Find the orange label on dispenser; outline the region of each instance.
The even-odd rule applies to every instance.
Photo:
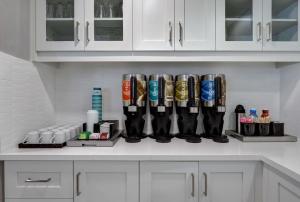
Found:
[[[124,80],[122,83],[122,95],[123,101],[130,101],[130,89],[131,91],[130,86],[130,81],[128,80]]]

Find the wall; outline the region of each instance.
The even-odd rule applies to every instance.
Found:
[[[300,128],[299,116],[300,110],[299,104],[300,96],[300,63],[291,63],[289,64],[279,64],[278,67],[280,67],[281,84],[280,89],[281,94],[280,99],[281,119],[286,125],[286,132],[289,134],[296,135],[300,138],[300,132],[299,134]]]
[[[34,129],[43,127],[54,123],[55,115],[54,116],[55,84],[55,69],[53,65],[41,64],[42,63],[36,64],[13,57],[0,52],[0,126],[1,130],[0,135],[0,152],[12,148],[16,148],[17,144],[23,139],[24,133]]]
[[[0,50],[7,53],[23,59],[30,59],[30,0],[1,0],[0,3]]]
[[[275,120],[279,120],[280,94],[280,74],[274,63],[62,63],[56,72],[56,118],[57,122],[79,121],[85,121],[86,111],[91,108],[91,91],[93,87],[102,87],[104,92],[104,118],[109,119],[122,119],[121,84],[122,74],[131,73],[143,73],[148,75],[152,73],[169,73],[174,75],[182,73],[194,73],[198,74],[217,73],[225,73],[228,80],[227,112],[225,120],[225,129],[234,128],[234,109],[237,104],[242,104],[248,107],[253,106],[259,109],[266,107],[270,109]],[[146,127],[146,132],[151,133],[151,127]],[[174,125],[172,131],[175,133],[177,129]],[[148,116],[148,126],[150,125]],[[203,130],[200,126],[199,131]]]

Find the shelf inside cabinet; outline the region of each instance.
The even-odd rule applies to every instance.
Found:
[[[252,18],[226,18],[226,21],[252,21]]]
[[[121,21],[124,19],[122,18],[95,18],[95,21]]]
[[[299,20],[297,19],[272,19],[273,22],[296,22]]]
[[[47,21],[74,21],[74,18],[46,18]]]

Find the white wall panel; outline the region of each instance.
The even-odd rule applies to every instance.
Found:
[[[104,105],[104,118],[109,119],[121,119],[122,115],[121,88],[121,84],[122,74],[131,73],[143,73],[148,75],[152,73],[169,73],[174,75],[184,73],[194,73],[200,75],[210,73],[226,73],[228,84],[227,106],[228,104],[227,113],[225,119],[225,129],[234,128],[234,109],[237,104],[243,104],[249,107],[256,107],[260,110],[265,107],[271,110],[272,116],[275,120],[279,120],[280,92],[280,79],[279,70],[275,68],[274,63],[62,63],[56,72],[56,119],[58,122],[75,121],[80,121],[85,120],[86,111],[91,108],[91,99],[92,87],[103,87]],[[149,119],[146,132],[150,133],[151,129]],[[176,126],[171,131],[176,132]]]

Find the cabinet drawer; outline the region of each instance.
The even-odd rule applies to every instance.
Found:
[[[73,161],[5,161],[5,198],[38,198],[36,199],[57,198],[62,199],[69,198],[73,198]]]

